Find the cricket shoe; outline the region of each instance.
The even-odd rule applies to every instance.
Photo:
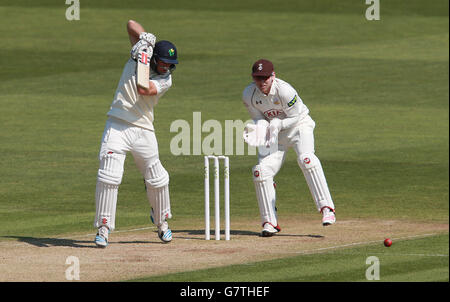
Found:
[[[164,243],[168,243],[172,241],[172,232],[170,228],[169,229],[168,224],[165,220],[159,228],[158,226],[158,235],[162,242]]]
[[[322,221],[323,226],[328,226],[333,224],[336,222],[336,218],[334,210],[328,207],[323,207],[321,211],[323,216]]]
[[[108,244],[108,238],[109,230],[106,226],[102,226],[98,228],[98,231],[95,238],[95,243],[97,247],[101,248],[105,248]]]
[[[278,224],[275,228],[271,223],[268,222],[265,222],[263,225],[263,229],[261,234],[263,238],[264,237],[270,237],[277,233],[281,231],[281,229],[279,225]]]

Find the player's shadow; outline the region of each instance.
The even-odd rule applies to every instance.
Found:
[[[204,237],[189,237],[183,236],[183,234],[194,235],[204,235],[206,231],[202,230],[173,230],[171,231],[175,234],[179,234],[176,238],[191,239],[204,240]],[[245,236],[251,236],[262,237],[261,232],[257,232],[244,230],[231,230],[230,232],[230,236],[236,235]],[[281,233],[275,235],[277,236],[290,237],[298,237],[319,238],[323,238],[325,237],[321,235],[307,234],[286,234]],[[215,232],[214,234],[214,230],[212,230],[210,234],[211,238],[214,238]],[[221,234],[221,236],[224,236],[224,232],[222,229]]]
[[[62,247],[85,248],[97,248],[93,242],[93,240],[79,240],[60,238],[32,237],[20,236],[2,236],[0,237],[13,239],[38,247]],[[204,236],[198,237],[198,235],[203,235],[205,234],[204,230],[172,230],[175,238],[197,240],[204,240]],[[231,230],[229,235],[252,236],[261,237],[261,233],[252,231],[242,230]],[[321,235],[305,234],[285,234],[281,233],[274,236],[291,237],[325,238]],[[135,244],[158,243],[162,243],[159,241],[119,241],[115,244]],[[215,233],[211,230],[211,238],[214,238]],[[221,231],[221,236],[224,236],[224,230]],[[188,236],[190,235],[196,235],[196,237]],[[189,235],[185,236],[185,234]]]
[[[274,236],[283,237],[299,237],[316,238],[324,238],[326,237],[322,235],[306,234],[277,234]],[[259,234],[260,237],[263,237],[261,236],[263,235]]]
[[[18,240],[19,242],[23,242],[37,247],[64,247],[85,248],[95,248],[92,240],[79,240],[59,238],[52,238],[36,237],[14,236],[2,236],[2,238],[12,238]]]
[[[94,240],[79,240],[59,238],[49,238],[35,237],[13,236],[0,236],[3,238],[10,238],[18,240],[19,242],[23,242],[37,247],[61,247],[84,248],[93,248],[97,249],[98,247],[95,245]],[[159,240],[150,241],[135,240],[129,241],[122,241],[110,242],[109,244],[113,245],[118,244],[165,244],[156,237]]]
[[[204,240],[204,236],[205,232],[204,230],[173,230],[172,228],[172,233],[174,233],[174,237],[183,239],[202,240]],[[231,230],[230,232],[230,236],[237,235],[253,236],[257,236],[259,234],[258,233],[250,231],[240,230]],[[203,237],[196,237],[184,236],[185,234],[190,235],[200,235]],[[214,234],[214,230],[212,230],[211,233],[211,238],[214,238],[215,232]],[[222,230],[220,235],[224,236],[224,231]]]

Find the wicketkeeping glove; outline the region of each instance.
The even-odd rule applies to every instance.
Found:
[[[243,135],[244,141],[251,146],[257,147],[262,146],[264,146],[267,139],[267,132],[269,123],[264,120],[260,120],[257,124],[247,124],[244,130]]]
[[[268,128],[269,134],[269,138],[266,142],[267,147],[268,146],[274,144],[277,140],[279,131],[281,130],[282,126],[282,122],[280,119],[276,118],[272,119],[269,125],[269,130]]]

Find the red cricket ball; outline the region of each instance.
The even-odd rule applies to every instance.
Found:
[[[388,238],[384,240],[384,244],[386,247],[390,247],[392,244],[392,240]]]

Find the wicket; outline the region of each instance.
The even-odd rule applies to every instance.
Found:
[[[210,212],[209,167],[209,159],[214,159],[214,201],[215,233],[215,240],[220,240],[220,209],[219,168],[219,160],[223,158],[224,166],[224,200],[225,222],[225,240],[230,240],[230,204],[229,171],[229,157],[225,156],[204,156],[204,170],[205,210],[205,240],[210,240]]]

